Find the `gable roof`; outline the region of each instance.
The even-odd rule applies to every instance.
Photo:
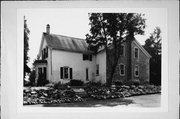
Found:
[[[88,50],[88,45],[85,40],[85,39],[76,38],[67,36],[59,35],[55,34],[51,34],[43,33],[43,39],[45,39],[47,43],[47,45],[53,49],[60,50],[75,52],[86,53],[93,53],[92,51]]]
[[[151,56],[142,46],[135,38],[133,41],[141,50],[148,58],[151,58]]]
[[[39,55],[41,52],[42,47],[42,43],[43,43],[45,39],[49,48],[50,46],[52,49],[68,51],[74,52],[85,53],[95,53],[92,51],[88,50],[88,45],[85,40],[85,39],[76,38],[62,35],[52,34],[48,34],[44,32],[42,38],[41,45],[39,51]],[[148,58],[151,58],[151,56],[142,46],[135,38],[133,41],[141,50]],[[103,47],[99,52],[104,51],[105,51]]]

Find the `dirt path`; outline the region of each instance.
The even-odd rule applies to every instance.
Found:
[[[149,95],[135,96],[127,98],[124,99],[128,99],[133,100],[133,103],[128,105],[128,106],[139,107],[159,107],[161,103],[161,94],[151,94],[153,95]]]
[[[88,102],[88,100],[84,102],[69,103],[55,104],[48,104],[32,105],[27,105],[25,106],[46,107],[159,107],[160,105],[161,99],[161,95],[159,94],[151,94],[153,95],[148,95],[136,96],[125,98],[116,99],[102,100],[89,100]]]

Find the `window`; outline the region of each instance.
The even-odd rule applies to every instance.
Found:
[[[42,61],[44,58],[44,50],[42,50]]]
[[[68,67],[64,67],[64,78],[67,79],[68,77],[68,73],[69,75],[68,71]]]
[[[135,53],[134,54],[135,58],[138,58],[139,53],[139,49],[137,48],[135,48]]]
[[[96,74],[98,77],[99,73],[99,64],[97,64],[96,67]]]
[[[88,54],[83,54],[83,60],[87,60],[92,61],[92,55]]]
[[[136,77],[140,76],[139,75],[139,66],[136,65],[134,71]]]
[[[60,67],[60,78],[63,79],[72,79],[73,77],[72,76],[72,72],[73,74],[72,68],[70,68],[66,66],[64,67]]]
[[[48,56],[48,47],[46,47],[45,50],[45,58],[49,57]]]
[[[48,47],[47,47],[43,49],[42,52],[42,59],[44,59],[48,57]]]
[[[125,45],[121,45],[120,50],[120,54],[121,56],[125,56]]]
[[[119,67],[120,72],[120,76],[124,76],[125,74],[125,65],[124,64],[120,64]]]

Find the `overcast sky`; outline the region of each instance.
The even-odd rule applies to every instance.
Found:
[[[27,20],[27,24],[30,31],[29,40],[29,46],[30,50],[29,50],[28,54],[30,58],[29,66],[32,67],[32,63],[34,59],[36,59],[39,50],[42,33],[46,31],[46,25],[50,23],[50,32],[54,34],[64,35],[74,37],[81,38],[85,39],[85,35],[90,32],[89,31],[90,27],[88,24],[89,24],[88,13],[94,11],[90,11],[86,9],[81,8],[71,9],[64,9],[60,8],[61,9],[55,9],[51,8],[53,9],[26,9],[22,10],[23,14],[26,18]],[[136,36],[136,39],[143,45],[145,40],[149,37],[150,33],[153,32],[154,29],[157,25],[162,31],[162,36],[163,34],[163,30],[166,29],[166,20],[167,18],[166,13],[166,9],[155,8],[149,9],[151,8],[145,9],[137,9],[133,10],[131,9],[127,11],[128,12],[144,13],[145,14],[146,22],[145,34],[140,36]],[[124,10],[114,11],[117,12],[127,12],[125,11],[128,9]],[[111,10],[107,12],[114,12]],[[22,17],[23,19],[23,16],[19,16]]]

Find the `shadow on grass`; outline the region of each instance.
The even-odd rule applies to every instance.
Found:
[[[129,99],[125,99],[119,98],[117,99],[109,99],[103,100],[87,99],[86,101],[82,102],[69,103],[53,104],[43,104],[43,107],[97,107],[108,106],[112,107],[120,105],[127,105],[133,103],[133,101]]]

